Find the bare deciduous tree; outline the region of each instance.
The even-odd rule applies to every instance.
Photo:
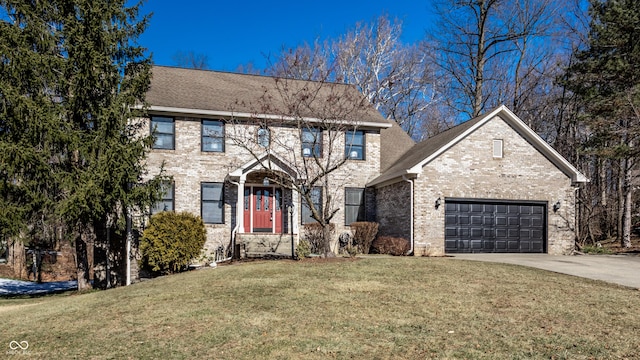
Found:
[[[448,97],[449,105],[460,113],[464,113],[471,117],[478,116],[487,109],[503,103],[507,104],[517,112],[531,94],[537,88],[538,78],[543,78],[548,69],[552,52],[545,51],[543,44],[547,44],[553,29],[557,5],[552,0],[528,0],[514,1],[492,0],[440,0],[433,3],[438,19],[428,42],[431,52],[444,75],[452,82]]]
[[[424,131],[436,132],[447,128],[450,124],[430,124],[434,121],[438,122],[442,118],[431,116],[432,112],[437,110],[435,105],[442,100],[439,89],[442,84],[437,79],[421,46],[403,44],[400,40],[403,24],[399,21],[390,21],[387,16],[381,16],[372,23],[359,23],[352,29],[338,39],[323,42],[317,41],[312,46],[305,44],[295,49],[285,50],[266,72],[273,75],[293,77],[299,79],[321,79],[324,74],[329,74],[327,80],[356,85],[368,100],[386,117],[397,122],[414,138],[419,139],[424,137]]]
[[[202,70],[209,69],[208,56],[204,54],[200,53],[196,53],[193,51],[184,52],[182,51],[178,51],[171,57],[175,65],[180,67],[197,69]]]
[[[325,256],[331,255],[331,221],[341,207],[339,191],[343,189],[342,178],[333,175],[349,160],[345,150],[345,140],[348,144],[349,134],[358,129],[363,116],[375,111],[363,96],[352,86],[321,81],[304,81],[285,78],[274,78],[274,87],[264,90],[263,96],[250,106],[254,108],[255,115],[250,119],[233,119],[227,134],[234,144],[249,152],[262,169],[266,171],[269,181],[300,195],[302,204],[309,210],[311,218],[323,227],[323,239],[321,249]],[[316,191],[321,188],[321,195]],[[280,114],[270,116],[263,114]]]

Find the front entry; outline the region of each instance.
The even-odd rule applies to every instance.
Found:
[[[260,187],[256,186],[245,189],[244,209],[245,227],[251,229],[250,232],[282,233],[282,189],[273,187]]]

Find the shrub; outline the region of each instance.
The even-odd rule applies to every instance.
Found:
[[[317,254],[322,254],[324,247],[324,240],[323,227],[318,223],[304,224],[304,239],[309,243],[310,247],[310,252]],[[331,223],[327,225],[329,227],[330,235],[331,239],[335,230],[335,225]],[[328,238],[327,241],[331,241]]]
[[[409,251],[410,247],[409,241],[403,238],[394,237],[386,236],[381,236],[376,239],[372,244],[371,249],[373,253],[394,255],[395,256],[400,256],[404,255]]]
[[[191,260],[197,257],[200,253],[206,240],[206,229],[201,218],[189,213],[162,212],[151,216],[150,226],[144,231],[140,241],[141,263],[142,267],[149,269],[153,272],[161,274],[174,273],[184,270]]]
[[[302,259],[309,256],[311,253],[310,245],[308,241],[303,239],[301,240],[300,240],[296,248],[296,256],[298,259]]]
[[[586,254],[612,254],[613,252],[611,249],[604,247],[599,243],[595,244],[597,245],[586,245],[582,247],[581,251]]]
[[[353,235],[353,244],[356,245],[359,252],[364,254],[368,254],[372,243],[376,237],[378,230],[378,223],[374,222],[355,222],[350,225]]]

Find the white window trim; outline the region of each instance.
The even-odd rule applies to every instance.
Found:
[[[503,158],[504,154],[503,147],[504,144],[502,139],[494,139],[493,142],[493,158],[500,159],[498,158]]]

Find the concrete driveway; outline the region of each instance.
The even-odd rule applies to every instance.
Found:
[[[632,287],[640,290],[640,256],[622,255],[591,255],[557,256],[545,254],[452,254],[454,259],[481,261],[512,264],[526,266],[581,277]]]

